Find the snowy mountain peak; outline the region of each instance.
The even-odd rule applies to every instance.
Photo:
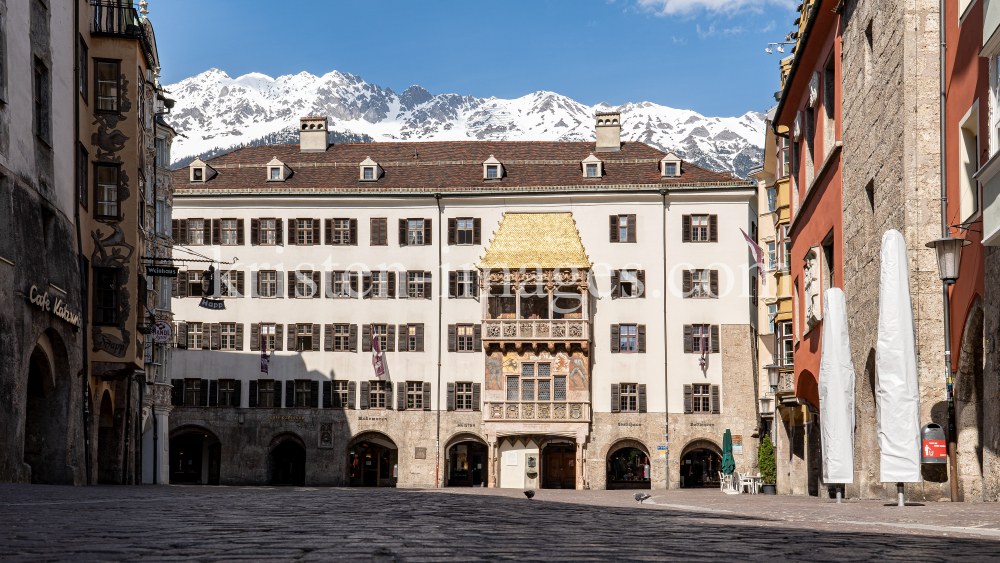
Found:
[[[176,130],[186,136],[175,138],[173,153],[178,161],[247,144],[260,144],[263,138],[289,138],[283,131],[296,127],[299,116],[328,115],[331,129],[352,138],[366,135],[377,141],[515,140],[572,141],[595,140],[594,115],[597,111],[619,110],[622,114],[622,138],[626,141],[640,141],[710,169],[731,172],[742,178],[763,159],[764,115],[753,111],[738,117],[706,117],[690,110],[675,109],[646,101],[614,106],[605,102],[590,107],[555,92],[537,91],[515,99],[483,98],[453,94],[433,94],[416,84],[399,93],[366,82],[359,76],[334,70],[319,77],[306,72],[274,78],[255,72],[232,78],[222,70],[213,68],[164,88],[177,102],[169,118]]]

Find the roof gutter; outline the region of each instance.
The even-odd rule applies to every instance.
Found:
[[[809,19],[797,44],[795,53],[789,73],[784,86],[781,92],[781,98],[776,109],[774,118],[772,123],[777,123],[780,119],[787,97],[799,65],[800,65],[804,49],[798,49],[799,46],[804,47],[808,41],[812,30],[819,13],[819,9],[822,4],[822,0],[817,0],[811,13]]]

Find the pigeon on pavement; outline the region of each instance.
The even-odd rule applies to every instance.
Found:
[[[525,490],[524,492],[525,496],[529,499],[533,498],[534,494],[535,494],[534,490]]]
[[[645,500],[652,498],[650,494],[636,492],[634,495],[635,500],[641,504]]]

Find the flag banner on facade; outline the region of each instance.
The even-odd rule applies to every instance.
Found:
[[[384,356],[381,349],[379,336],[378,336],[373,329],[372,334],[372,363],[375,374],[378,379],[382,379],[385,374],[385,363]]]
[[[753,255],[760,275],[761,284],[766,286],[766,276],[764,276],[763,250],[752,238],[748,236],[746,232],[741,229],[740,230],[743,236],[748,244]]]
[[[855,374],[850,347],[845,294],[840,288],[832,288],[824,291],[821,355],[818,384],[820,415],[821,421],[822,468],[823,482],[828,483],[846,484],[854,482],[855,379]]]

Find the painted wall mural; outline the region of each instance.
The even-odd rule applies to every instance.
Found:
[[[486,358],[486,373],[487,377],[485,386],[487,390],[502,390],[503,355],[499,352],[495,352]]]

